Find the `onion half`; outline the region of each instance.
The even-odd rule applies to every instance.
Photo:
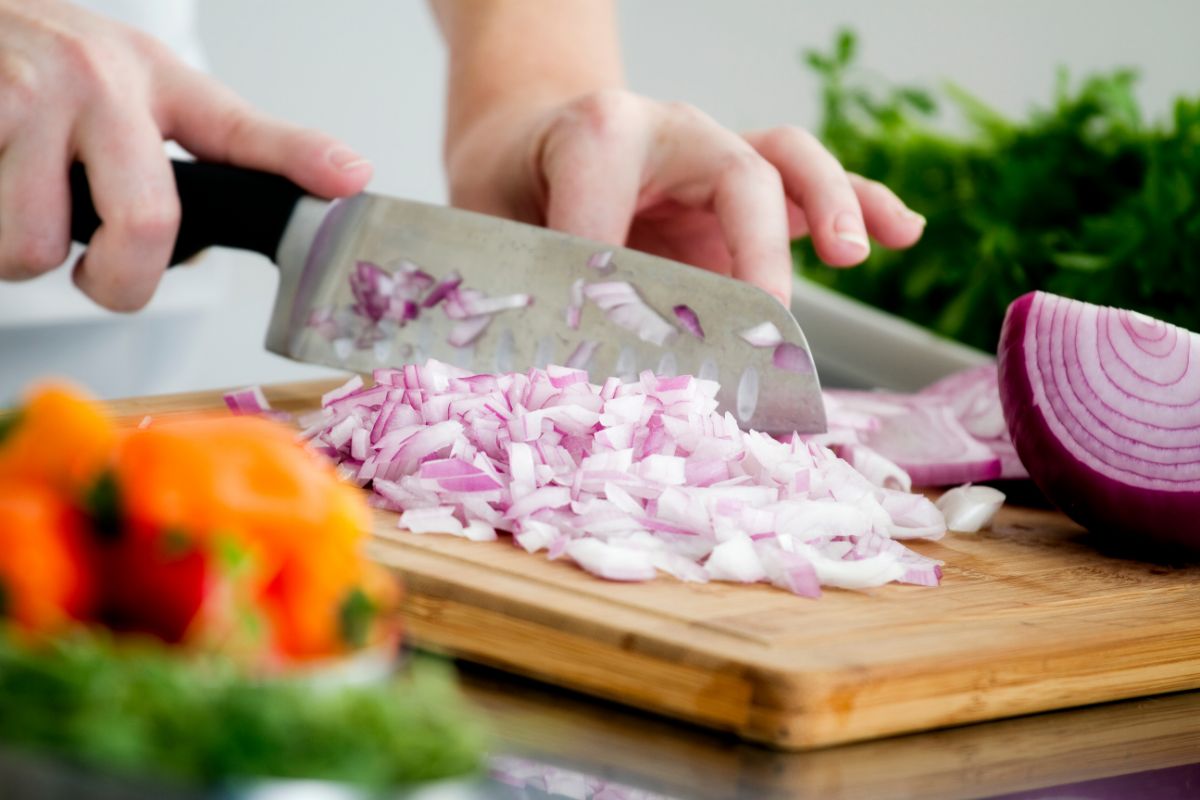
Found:
[[[1011,303],[1002,329],[999,356],[1000,397],[1016,450],[1035,483],[1064,513],[1091,530],[1133,535],[1200,548],[1200,398],[1200,335],[1129,311],[1088,304],[1036,291]]]

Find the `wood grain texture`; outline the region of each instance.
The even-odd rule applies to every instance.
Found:
[[[647,584],[614,584],[593,579],[568,563],[525,553],[508,542],[474,543],[448,536],[414,535],[397,529],[395,514],[377,512],[372,555],[402,572],[409,588],[408,627],[414,640],[427,647],[787,749],[804,749],[1035,712],[1200,687],[1200,566],[1148,563],[1106,553],[1100,543],[1056,512],[1005,507],[988,532],[913,543],[914,549],[945,562],[943,586],[934,588],[891,585],[867,592],[830,590],[819,600],[805,600],[766,586],[679,583],[667,577]],[[112,406],[128,420],[219,407],[220,391],[116,402]],[[270,387],[266,394],[279,409],[311,409],[334,381]]]

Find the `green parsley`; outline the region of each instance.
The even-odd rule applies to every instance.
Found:
[[[1136,75],[1127,69],[1089,76],[1076,86],[1060,71],[1053,103],[1021,120],[1010,120],[952,83],[935,93],[918,87],[891,86],[855,68],[855,35],[842,31],[829,53],[809,52],[805,58],[822,83],[822,139],[850,170],[883,182],[929,220],[923,239],[908,252],[875,249],[866,263],[851,271],[819,267],[807,241],[794,247],[798,268],[809,278],[989,352],[994,351],[1007,304],[1024,292],[1040,289],[1095,303],[1128,308],[1200,331],[1200,96],[1177,99],[1168,121],[1152,124],[1144,120],[1134,94]],[[969,132],[958,137],[936,129],[934,119],[943,108],[960,114]]]
[[[102,631],[80,630],[34,647],[0,630],[0,743],[9,750],[22,750],[115,774],[153,778],[184,785],[212,786],[266,778],[299,778],[343,781],[371,788],[393,787],[476,772],[481,768],[484,734],[457,691],[450,667],[427,657],[414,661],[401,677],[369,685],[319,686],[296,679],[254,679],[220,658],[191,656],[150,641],[119,639]]]

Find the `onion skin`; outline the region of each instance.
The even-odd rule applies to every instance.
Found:
[[[1164,544],[1200,550],[1200,529],[1194,521],[1200,516],[1200,491],[1170,491],[1128,484],[1101,473],[1071,452],[1053,431],[1047,419],[1056,410],[1036,404],[1033,377],[1039,366],[1025,356],[1025,343],[1035,332],[1034,306],[1038,298],[1059,299],[1035,291],[1019,298],[1010,305],[1002,328],[998,352],[999,386],[1004,416],[1019,456],[1036,485],[1061,511],[1093,533],[1133,538],[1136,544]],[[1163,387],[1159,400],[1168,401],[1172,387]]]

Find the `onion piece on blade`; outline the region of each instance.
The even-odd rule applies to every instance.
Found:
[[[786,342],[782,342],[776,346],[773,352],[772,362],[774,367],[799,374],[812,374],[815,367],[812,359],[808,351],[798,345]]]
[[[583,289],[584,295],[599,307],[611,323],[631,331],[642,340],[662,347],[678,331],[651,307],[644,302],[633,285],[622,280],[588,284]]]
[[[569,302],[566,308],[565,315],[565,322],[569,328],[576,331],[580,327],[582,315],[582,308],[584,300],[584,293],[583,291],[585,283],[584,279],[576,279],[571,285],[569,293]]]
[[[765,321],[757,325],[742,331],[738,335],[749,344],[755,347],[776,347],[783,342],[782,334],[772,322]]]
[[[601,274],[611,274],[615,269],[613,262],[614,251],[609,250],[595,253],[588,258],[587,266],[595,270]]]
[[[1016,449],[1035,483],[1064,513],[1091,530],[1148,538],[1200,549],[1200,530],[1194,522],[1200,515],[1200,335],[1131,311],[1093,305],[1036,291],[1011,303],[1002,329],[999,353],[1000,394],[1006,421]]]
[[[692,335],[701,340],[705,340],[705,335],[697,314],[694,310],[685,304],[678,304],[672,310],[682,326]]]

